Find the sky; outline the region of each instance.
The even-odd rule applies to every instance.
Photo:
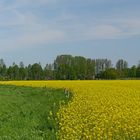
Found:
[[[0,58],[3,58],[6,64],[10,65],[14,62],[18,64],[22,60],[27,66],[30,62],[32,64],[40,61],[42,65],[53,62],[57,55],[66,54],[70,54],[74,56],[78,55],[93,59],[98,58],[107,58],[112,60],[114,65],[118,59],[124,59],[128,62],[130,66],[137,64],[140,59],[140,0],[1,0],[0,3]]]

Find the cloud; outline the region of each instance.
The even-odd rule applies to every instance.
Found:
[[[53,42],[56,43],[54,42],[59,42],[63,40],[64,36],[64,33],[62,31],[56,30],[45,29],[44,31],[41,31],[29,33],[24,33],[26,34],[16,39],[15,44],[15,46],[29,46],[27,47],[32,46],[40,45],[44,44],[42,45],[46,44],[45,45]]]
[[[115,39],[120,37],[122,33],[122,31],[118,28],[111,25],[100,25],[93,27],[89,27],[87,31],[86,30],[84,34],[86,38],[91,39]]]
[[[9,48],[14,49],[14,48],[39,46],[41,45],[59,43],[64,42],[64,43],[88,40],[117,39],[128,38],[132,37],[136,35],[140,35],[140,18],[131,18],[134,16],[130,16],[120,15],[115,17],[111,16],[106,18],[104,17],[98,17],[98,15],[92,18],[92,14],[90,15],[83,15],[74,13],[70,8],[69,12],[51,11],[48,10],[50,13],[49,17],[43,10],[42,12],[42,7],[48,9],[59,1],[53,0],[13,0],[10,4],[5,2],[4,1],[0,2],[0,28],[1,32],[0,41],[0,45],[6,47],[2,49]],[[100,0],[101,3],[105,0]],[[76,10],[82,10],[81,8]],[[60,1],[63,2],[63,0]]]
[[[28,50],[29,46],[31,48],[33,48],[37,46],[39,47],[41,45],[46,45],[53,42],[54,43],[58,42],[57,43],[62,41],[64,37],[64,33],[60,31],[52,30],[49,30],[49,29],[42,32],[26,33],[26,34],[19,37],[13,39],[9,39],[7,43],[7,39],[2,39],[4,40],[0,41],[1,42],[1,46],[2,46],[4,47],[0,50],[3,51],[7,50],[9,51],[14,49],[27,48]]]
[[[105,21],[103,20],[96,23],[96,25],[91,25],[86,28],[85,26],[85,30],[83,32],[83,37],[85,34],[85,38],[90,39],[94,39],[92,40],[99,39],[120,39],[129,38],[131,37],[140,35],[140,19],[134,19],[130,18],[126,19],[123,19],[119,18],[121,19],[116,19],[112,20],[114,19],[105,20]]]
[[[1,9],[0,18],[0,30],[2,30],[3,34],[1,34],[0,39],[0,45],[4,47],[0,50],[2,51],[20,48],[23,47],[29,47],[38,46],[50,43],[62,42],[60,41],[63,40],[64,36],[64,32],[59,29],[60,28],[55,28],[51,27],[52,22],[48,24],[47,25],[44,21],[44,19],[41,19],[29,10],[26,10],[28,11],[24,13],[22,12],[14,6],[12,4],[12,7],[5,7],[4,5],[2,11]],[[25,1],[25,3],[29,3],[29,1]],[[46,2],[42,0],[41,2]]]

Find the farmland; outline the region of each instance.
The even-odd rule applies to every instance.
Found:
[[[0,140],[39,140],[46,139],[53,140],[57,139],[56,136],[56,132],[58,131],[57,114],[59,107],[60,102],[63,101],[67,102],[68,98],[67,98],[62,90],[55,90],[43,88],[42,88],[21,87],[0,85]]]
[[[119,139],[126,140],[136,140],[140,139],[140,81],[133,81],[22,81],[18,82],[18,81],[1,82],[1,84],[10,84],[18,86],[42,87],[46,87],[58,89],[64,89],[67,94],[67,98],[69,95],[69,91],[73,93],[73,97],[72,98],[67,105],[62,105],[57,113],[57,116],[59,125],[59,129],[57,135],[61,139],[67,140],[71,139],[76,140],[82,139],[85,140],[89,139],[90,140],[121,140]]]

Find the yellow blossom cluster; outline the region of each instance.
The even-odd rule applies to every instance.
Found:
[[[72,100],[66,105],[62,105],[58,113],[59,127],[59,131],[58,135],[59,139],[64,140],[126,140],[130,139],[132,140],[136,140],[140,139],[140,81],[133,80],[131,81],[124,81],[27,81],[15,82],[17,81],[1,82],[4,84],[9,84],[29,86],[40,87],[62,88],[73,93]]]

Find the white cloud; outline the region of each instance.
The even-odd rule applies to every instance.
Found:
[[[41,21],[37,16],[30,12],[22,13],[16,9],[14,8],[4,8],[0,14],[0,28],[5,30],[10,29],[10,30],[6,32],[10,33],[3,39],[3,38],[4,37],[0,38],[0,45],[4,47],[0,50],[3,51],[12,49],[16,49],[22,47],[31,47],[43,44],[53,43],[60,42],[64,39],[65,33],[61,30],[59,28],[55,28],[51,27],[51,25],[52,23],[47,24],[43,22],[43,18]],[[8,16],[5,17],[5,12],[7,16],[7,11],[8,12],[10,12],[10,16],[8,13]],[[3,32],[5,32],[4,30]],[[13,31],[10,31],[11,30]]]
[[[53,41],[54,43],[57,42],[63,41],[62,40],[64,37],[64,33],[62,31],[56,30],[52,30],[46,29],[43,31],[28,33],[24,33],[26,34],[16,39],[15,43],[16,41],[16,44],[14,45],[19,46],[29,46],[27,47],[31,46],[45,44],[47,44],[51,42],[52,43]]]
[[[34,46],[36,46],[45,45],[54,42],[52,43],[61,42],[64,38],[64,33],[58,30],[59,31],[53,30],[55,31],[47,29],[49,30],[45,30],[41,32],[34,32],[26,33],[23,35],[19,37],[12,39],[7,39],[9,40],[5,39],[1,41],[0,39],[1,45],[2,46],[4,47],[0,50],[3,51],[4,51],[8,49],[8,51],[15,49],[25,48],[29,48],[30,47],[34,48]]]
[[[100,21],[99,20],[98,25],[89,26],[86,28],[85,26],[85,29],[83,33],[84,35],[85,33],[85,39],[87,36],[87,39],[114,39],[129,38],[135,35],[140,35],[140,19],[134,19],[130,18],[128,19],[119,19]]]
[[[4,48],[9,48],[14,49],[12,48],[27,47],[40,46],[40,44],[44,44],[62,42],[71,42],[87,40],[108,39],[114,39],[127,38],[131,37],[135,35],[140,35],[140,19],[138,18],[132,18],[128,17],[126,18],[122,18],[121,15],[118,17],[114,18],[110,17],[109,19],[100,19],[96,16],[94,20],[92,17],[82,17],[82,19],[70,13],[61,13],[59,14],[55,17],[48,18],[44,16],[42,18],[34,14],[31,9],[27,9],[27,11],[23,12],[20,11],[20,8],[28,5],[29,6],[33,4],[45,4],[54,3],[57,1],[55,0],[15,0],[15,2],[10,5],[6,5],[2,3],[0,3],[0,28],[10,28],[14,31],[8,34],[7,33],[7,38],[3,39],[4,38],[0,38],[0,45],[6,47]]]
[[[93,27],[89,27],[87,31],[84,32],[86,38],[87,37],[89,39],[115,39],[120,37],[122,33],[122,31],[118,28],[115,27],[111,25],[100,25]]]

